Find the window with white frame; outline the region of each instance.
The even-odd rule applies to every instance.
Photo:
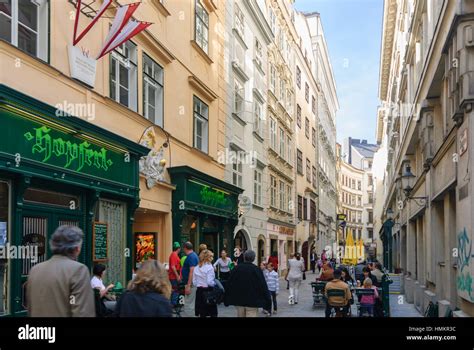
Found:
[[[292,189],[291,185],[287,185],[287,210],[288,212],[292,212],[293,205],[292,204],[290,208],[290,202],[292,202],[293,201],[292,196]]]
[[[287,135],[287,140],[286,145],[287,143],[287,149],[288,153],[287,160],[289,164],[293,165],[292,150],[292,142],[291,137]]]
[[[280,87],[279,96],[280,100],[285,107],[285,98],[286,88],[286,84],[284,79],[280,79]]]
[[[288,89],[287,88],[286,95],[286,107],[289,112],[292,112],[292,104],[293,96],[292,92]]]
[[[315,147],[316,147],[316,129],[314,128],[312,128],[312,146]]]
[[[296,66],[296,80],[297,86],[300,90],[301,86],[301,71],[299,67],[300,66]]]
[[[309,86],[306,82],[305,84],[305,98],[306,102],[309,102]]]
[[[261,169],[255,169],[254,172],[254,203],[257,205],[261,206],[262,204],[262,173]]]
[[[49,0],[0,0],[0,39],[3,39],[22,50],[45,61],[48,61],[49,37]]]
[[[130,41],[127,41],[115,49],[110,56],[110,97],[114,100],[131,109],[137,112],[137,78],[137,46]]]
[[[208,135],[209,113],[209,107],[202,101],[198,97],[194,96],[193,99],[194,123],[194,142],[193,146],[198,149],[206,153],[208,152]]]
[[[275,92],[276,86],[276,70],[273,64],[270,64],[270,89],[276,96],[276,90]]]
[[[240,8],[236,5],[235,6],[235,29],[238,34],[241,38],[243,40],[245,40],[245,28],[244,15]]]
[[[272,148],[272,149],[276,151],[277,149],[277,145],[276,147],[277,141],[277,124],[274,118],[270,117],[270,145]]]
[[[255,100],[254,103],[254,130],[258,135],[262,136],[263,124],[263,109],[262,105],[259,101]]]
[[[275,177],[274,176],[270,176],[270,185],[271,189],[270,194],[270,202],[272,207],[276,207],[277,197],[277,181]]]
[[[259,64],[260,68],[262,66],[263,58],[263,47],[259,40],[256,37],[255,39],[255,60],[258,66]]]
[[[198,45],[204,52],[208,53],[209,33],[209,15],[202,5],[200,0],[196,0],[195,5],[195,40]]]
[[[285,136],[284,129],[280,127],[279,130],[279,153],[282,158],[285,159],[286,156],[285,151]]]
[[[301,128],[301,124],[302,120],[301,115],[301,108],[297,103],[297,125],[300,129]]]
[[[270,27],[274,35],[275,33],[276,35],[276,18],[274,13],[272,9],[270,8],[268,9],[269,21]]]
[[[240,117],[241,118],[243,118],[244,108],[245,95],[244,86],[241,82],[236,79],[234,81],[234,113]]]
[[[242,187],[242,161],[241,157],[237,156],[237,158],[236,156],[232,165],[232,181],[233,185],[240,187]],[[234,150],[234,151],[232,151],[238,154],[240,153]]]
[[[303,171],[303,154],[301,150],[297,149],[297,172],[302,175],[304,174]]]
[[[311,163],[309,159],[307,157],[306,160],[306,179],[310,184],[312,180],[311,167]]]
[[[279,201],[279,209],[285,211],[287,207],[286,194],[286,187],[284,182],[280,180],[279,185],[279,196],[280,194]]]
[[[151,59],[148,55],[144,54],[143,57],[143,97],[143,114],[147,119],[160,126],[163,127],[163,113],[164,105],[163,94],[164,96],[163,87],[163,83],[164,77],[163,68]]]
[[[308,118],[306,116],[305,121],[305,135],[308,140],[309,140],[310,136],[310,123]]]

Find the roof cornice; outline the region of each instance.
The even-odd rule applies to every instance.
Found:
[[[382,33],[380,68],[379,85],[379,98],[385,102],[387,99],[388,83],[389,79],[393,50],[394,36],[396,23],[397,5],[397,0],[384,0],[384,15]]]

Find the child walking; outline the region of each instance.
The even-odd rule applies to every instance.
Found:
[[[276,298],[279,292],[279,278],[278,274],[274,269],[274,267],[272,263],[268,263],[267,266],[268,273],[267,276],[267,284],[269,291],[271,295],[273,306],[273,313],[276,314],[277,312],[277,300]],[[269,315],[273,314],[270,306],[270,310],[268,310]]]

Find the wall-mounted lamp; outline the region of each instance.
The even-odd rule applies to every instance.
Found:
[[[413,200],[420,206],[426,206],[427,201],[428,197],[427,196],[419,197],[415,197],[410,195],[416,182],[416,177],[411,171],[411,166],[409,161],[405,161],[405,168],[402,174],[396,181],[400,181],[399,182],[396,187],[401,191],[402,189],[405,196],[405,200]]]

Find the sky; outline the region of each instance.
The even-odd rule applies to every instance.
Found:
[[[334,74],[340,107],[336,117],[337,139],[340,143],[347,137],[366,139],[371,143],[375,143],[376,113],[379,105],[378,88],[381,36],[383,11],[383,0],[296,0],[295,7],[298,11],[309,12],[318,11],[320,14]]]

